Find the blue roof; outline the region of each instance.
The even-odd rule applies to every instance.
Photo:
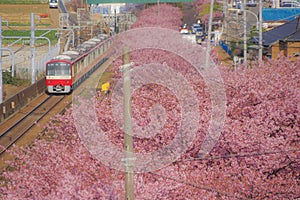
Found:
[[[300,8],[263,8],[262,11],[262,17],[264,22],[267,21],[289,21],[293,20],[299,16],[300,14]]]
[[[300,31],[296,32],[284,40],[286,41],[297,42],[295,41],[299,42],[300,40]]]

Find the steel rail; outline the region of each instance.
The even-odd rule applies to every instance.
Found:
[[[1,149],[0,154],[1,155],[5,152],[14,144],[28,132],[31,128],[35,126],[38,121],[39,121],[46,115],[59,103],[63,100],[65,96],[64,95],[60,97],[62,98],[57,99],[57,101],[50,107],[38,117],[24,130],[19,134],[15,134],[17,135],[12,141],[12,137],[10,137],[9,143],[5,145],[4,149]],[[34,115],[35,110],[36,111],[52,99],[53,96],[48,96],[47,98],[35,107],[28,113],[23,117],[2,133],[1,132],[0,139],[4,137],[9,133],[15,128],[18,128],[18,125],[31,115]]]
[[[22,121],[26,118],[36,110],[44,103],[50,99],[51,97],[52,96],[48,96],[45,100],[43,100],[40,104],[35,107],[29,112],[20,119],[15,123],[7,129],[0,134],[0,138],[4,136],[16,126],[22,122],[20,121]]]
[[[9,141],[10,141],[7,145],[6,143],[4,149],[0,149],[0,155],[1,155],[27,133],[32,127],[36,125],[36,123],[42,119],[45,115],[49,113],[49,111],[53,108],[60,102],[64,99],[65,95],[61,95],[62,98],[58,99],[58,101],[54,103],[51,107],[47,107],[48,109],[44,112],[43,112],[41,116],[37,117],[28,127],[19,134],[14,134],[18,136],[16,137],[10,137]],[[34,115],[35,110],[36,111],[48,102],[51,98],[55,96],[56,95],[50,95],[44,100],[36,106],[29,112],[24,115],[23,117],[18,120],[12,125],[10,127],[0,134],[0,140],[6,136],[21,124],[27,118],[32,115]],[[99,68],[107,61],[110,55],[106,55],[97,62],[99,63],[96,64],[88,71],[74,83],[73,88],[74,90],[80,85],[87,79]],[[11,139],[14,138],[13,140]]]

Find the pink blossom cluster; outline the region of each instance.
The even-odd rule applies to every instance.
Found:
[[[92,158],[82,144],[77,134],[72,117],[71,109],[64,115],[57,115],[50,124],[45,127],[46,131],[46,135],[41,139],[36,140],[29,148],[18,149],[11,151],[18,159],[9,162],[9,167],[3,174],[6,181],[2,183],[0,199],[74,199],[115,199],[114,189],[111,185],[111,179],[108,179],[107,175],[110,174],[109,169],[105,168],[98,162]]]
[[[291,199],[299,196],[299,189],[298,179],[300,166],[299,151],[300,133],[299,92],[300,60],[293,62],[284,57],[274,61],[270,60],[263,63],[255,63],[253,68],[239,68],[235,71],[223,66],[218,66],[223,78],[227,96],[227,102],[226,123],[218,142],[209,156],[204,159],[198,154],[207,130],[210,113],[209,93],[201,76],[195,74],[193,68],[178,57],[173,57],[167,52],[154,51],[148,49],[143,51],[131,52],[131,60],[138,64],[156,62],[170,66],[183,73],[194,87],[200,104],[199,109],[207,112],[201,113],[200,128],[192,146],[186,153],[182,155],[181,160],[161,170],[145,175],[136,176],[137,182],[137,188],[143,188],[141,195],[147,193],[145,183],[150,187],[157,182],[157,191],[150,194],[150,198],[158,199],[163,198],[168,199],[181,198],[196,199],[198,195],[211,199],[242,199],[247,198],[262,199],[266,198],[277,199]],[[158,102],[167,108],[167,104],[161,101],[161,96],[168,96],[169,92],[159,89],[160,93],[154,93],[153,86],[141,88],[133,97],[133,117],[147,123],[149,106]],[[169,143],[173,138],[169,136],[169,132],[176,132],[179,127],[175,124],[168,123],[170,129],[156,136],[160,139],[143,141],[139,139],[135,140],[135,150],[140,152],[142,147],[148,151]],[[104,105],[111,105],[108,98],[99,105],[100,118],[107,118],[111,120],[109,127],[114,127],[113,118],[106,111],[112,109]],[[121,132],[114,140],[121,144]],[[164,185],[168,190],[161,189],[158,185]],[[150,184],[147,179],[156,180]],[[169,115],[177,115],[175,111]],[[175,105],[174,111],[179,108]],[[118,78],[122,77],[119,73]]]
[[[221,19],[225,16],[224,15],[221,11],[216,11],[214,12],[213,13],[213,19]],[[203,18],[201,18],[203,23],[208,23],[209,19],[209,14],[206,14],[201,17]]]
[[[234,71],[224,67],[220,66],[226,89],[228,105],[226,123],[218,143],[208,157],[201,158],[198,154],[207,126],[209,115],[209,95],[203,80],[198,76],[199,80],[193,76],[193,69],[179,58],[173,57],[166,52],[153,52],[149,49],[144,51],[132,52],[132,62],[141,63],[146,56],[152,54],[157,62],[166,62],[185,75],[195,87],[200,103],[200,108],[207,111],[202,114],[204,118],[198,131],[198,136],[189,150],[180,159],[165,168],[152,172],[135,175],[135,195],[137,199],[147,198],[152,199],[196,199],[200,196],[211,199],[242,199],[247,198],[262,199],[266,198],[277,199],[291,199],[299,196],[299,186],[298,182],[299,170],[299,109],[298,105],[299,95],[297,89],[299,85],[299,69],[298,65],[287,60],[281,61],[270,61],[261,66],[250,69],[241,68]],[[14,190],[11,185],[8,191],[3,191],[8,197],[17,199],[24,196],[35,197],[42,195],[46,198],[75,197],[83,199],[95,198],[104,199],[122,199],[124,195],[123,173],[108,169],[99,162],[91,157],[79,140],[73,123],[70,110],[65,115],[56,117],[60,121],[54,121],[47,127],[49,136],[56,138],[54,142],[41,140],[36,142],[35,146],[28,150],[24,150],[27,154],[20,154],[19,162],[27,165],[16,165],[17,171],[5,173],[6,178],[13,180]],[[171,119],[177,119],[177,112],[176,100],[171,104],[173,98],[170,92],[157,86],[152,85],[141,88],[133,97],[134,117],[142,123],[147,122],[147,110],[155,101],[171,109],[167,113]],[[103,101],[99,102],[97,108],[99,122],[104,130],[115,129],[114,135],[109,135],[110,139],[121,148],[123,140],[122,132],[117,128],[112,116],[110,99],[106,97]],[[168,123],[168,131],[159,134],[149,140],[134,140],[136,151],[151,151],[156,150],[157,144],[164,145],[170,141],[169,132],[173,132],[178,128],[176,121],[172,124]],[[161,95],[171,95],[171,101],[162,99]],[[150,55],[144,64],[152,60]],[[112,70],[117,70],[116,66],[112,66]],[[160,92],[154,91],[156,86]],[[162,139],[156,140],[156,136]]]
[[[194,1],[193,4],[195,8],[198,13],[198,14],[202,12],[205,9],[207,9],[207,6],[210,6],[210,0],[196,0],[198,1]],[[223,12],[219,11],[214,11],[213,14],[213,19],[222,19],[224,16]],[[208,23],[209,19],[209,13],[207,14],[203,14],[205,15],[201,16],[202,23]],[[216,2],[213,3],[216,4]]]
[[[182,13],[179,8],[168,4],[158,4],[160,5],[156,5],[149,7],[149,8],[142,11],[141,12],[138,17],[138,21],[134,23],[131,27],[133,28],[152,27],[158,27],[171,29],[176,30],[178,30],[178,28],[181,24]]]
[[[185,78],[197,97],[191,100],[186,94],[187,103],[198,103],[199,116],[188,118],[191,122],[196,120],[199,125],[192,143],[177,159],[160,169],[134,174],[134,193],[136,199],[279,199],[294,199],[300,196],[299,178],[300,174],[300,110],[299,106],[300,98],[300,60],[291,63],[286,57],[257,64],[250,68],[239,68],[233,71],[225,66],[216,66],[223,78],[223,82],[215,81],[220,87],[224,87],[226,92],[226,120],[220,137],[210,153],[204,157],[199,151],[207,134],[213,108],[210,91],[206,81],[196,68],[181,55],[163,49],[146,48],[130,51],[130,61],[134,63],[132,71],[141,69],[148,64],[155,63],[175,71]],[[17,158],[3,174],[0,191],[0,198],[7,199],[125,199],[124,172],[115,170],[105,165],[86,149],[87,143],[97,143],[97,140],[84,140],[78,136],[73,114],[74,106],[62,115],[57,115],[47,127],[42,139],[35,142],[30,148],[20,149],[15,152]],[[135,153],[149,153],[165,147],[173,141],[182,124],[183,106],[179,104],[181,100],[170,88],[157,84],[145,84],[132,93],[132,117],[140,127],[147,127],[156,116],[151,116],[151,110],[158,104],[165,112],[163,125],[158,133],[148,138],[134,137],[133,143]],[[97,122],[108,139],[119,149],[123,149],[124,134],[114,115],[112,95],[104,95],[99,91],[96,97],[79,100],[95,103],[95,109],[86,109],[79,115],[87,120],[86,129]],[[113,75],[111,84],[113,89],[122,75],[119,67],[123,64],[121,56],[115,60],[108,69]],[[155,25],[156,20],[149,11],[148,15],[149,26]],[[175,76],[164,81],[178,83]],[[199,58],[199,54],[191,52],[188,56]],[[107,153],[107,159],[115,159],[113,154]],[[178,41],[180,48],[188,51],[185,46]],[[92,117],[95,112],[97,117],[96,122]],[[153,34],[146,29],[150,38]],[[171,15],[165,15],[166,20]]]

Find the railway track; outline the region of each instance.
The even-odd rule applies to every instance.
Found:
[[[45,93],[40,96],[31,102],[27,106],[16,113],[11,117],[6,120],[5,123],[0,124],[0,171],[7,166],[6,161],[14,158],[7,150],[13,145],[22,146],[27,146],[33,143],[34,140],[40,136],[44,129],[43,127],[52,119],[55,115],[64,111],[66,107],[72,103],[72,95],[48,95]],[[89,71],[74,83],[73,89],[80,92],[85,90],[84,82],[88,82],[90,77],[94,80],[94,72],[95,72],[104,71],[109,65],[113,59],[114,52],[106,52],[103,56],[96,59],[91,63],[92,66]]]
[[[4,130],[1,130],[0,137],[0,146],[2,146],[2,148],[0,148],[0,155],[1,155],[9,148],[25,135],[28,132],[46,115],[58,104],[66,97],[63,95],[58,95],[56,96],[52,95],[50,96],[46,95],[43,100],[36,105],[31,107],[27,112],[17,120],[16,120],[11,124]]]

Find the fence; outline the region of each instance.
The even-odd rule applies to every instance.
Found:
[[[0,110],[0,123],[15,112],[19,110],[27,104],[39,94],[45,91],[46,86],[45,82],[45,78],[44,78],[29,86],[31,87],[26,88],[12,97],[8,99],[4,102],[0,104],[1,109]]]
[[[30,86],[21,91],[14,96],[6,100],[0,104],[1,109],[0,110],[0,123],[12,114],[30,102],[34,98],[41,93],[45,91],[46,86],[45,81],[45,63],[55,56],[58,55],[60,47],[58,42],[58,44],[51,48],[50,51],[45,51],[45,53],[37,55],[35,61],[36,74],[36,78],[38,81]],[[31,65],[31,60],[28,56],[28,51],[26,51],[27,55],[21,59],[25,59],[25,61],[15,65],[16,76],[23,79],[31,79],[31,73],[32,71],[30,67]],[[26,54],[23,51],[22,55]]]
[[[55,56],[59,54],[60,47],[58,42],[57,45],[53,47],[51,47],[50,51],[46,50],[45,53],[40,54],[36,56],[35,62],[34,65],[37,79],[45,75],[45,70],[46,62],[48,61]],[[31,60],[30,56],[23,58],[24,59],[22,62],[15,64],[15,73],[16,77],[23,79],[28,79],[30,80],[32,75]]]
[[[19,110],[40,94],[44,92],[46,88],[46,84],[45,77],[42,77],[35,83],[21,91],[16,94],[16,95],[9,98],[2,103],[0,105],[0,122],[4,121],[6,119],[11,115],[18,111]],[[89,71],[86,73],[79,79],[74,83],[77,84],[72,86],[77,88],[78,84],[80,83],[90,76],[93,72],[103,64],[107,59],[108,58],[103,58],[103,59],[94,65],[89,68]],[[42,62],[40,63],[46,62],[48,57],[52,54],[54,55],[59,48],[59,46],[56,46],[47,53],[47,56],[43,57],[43,59],[38,59],[40,60],[35,62]],[[98,53],[102,53],[108,49],[111,44],[111,40],[110,40],[104,45],[104,49],[102,48],[98,52]],[[39,69],[44,71],[46,65],[42,64],[39,66],[43,66],[43,67]]]
[[[229,46],[229,45],[226,44],[222,41],[219,42],[219,43],[223,50],[229,54],[231,56],[232,56],[232,52]]]

